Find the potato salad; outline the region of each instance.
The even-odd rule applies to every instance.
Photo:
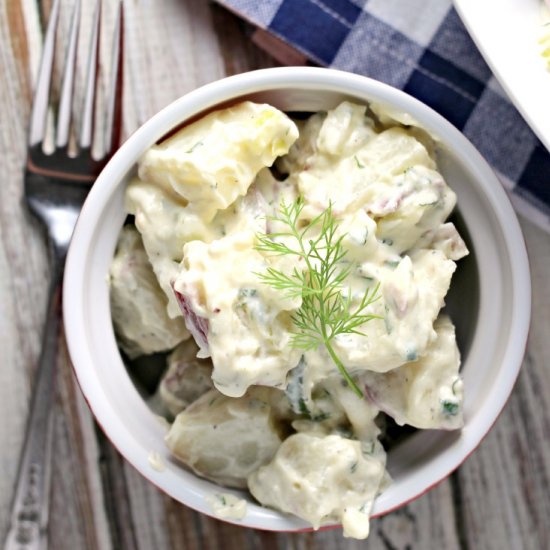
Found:
[[[165,444],[175,459],[196,474],[222,486],[212,504],[213,514],[242,518],[246,513],[243,502],[223,493],[223,487],[247,490],[261,505],[298,516],[317,529],[326,523],[342,523],[344,536],[362,539],[368,536],[370,514],[377,495],[391,482],[381,438],[385,419],[420,429],[460,429],[463,424],[463,387],[454,325],[443,309],[457,261],[469,252],[449,217],[457,199],[437,169],[432,139],[407,116],[372,105],[343,102],[327,112],[286,114],[269,105],[245,101],[208,114],[182,128],[144,154],[126,192],[127,222],[122,230],[110,271],[111,305],[114,329],[122,352],[129,359],[154,353],[165,353],[166,367],[152,400],[170,422]]]

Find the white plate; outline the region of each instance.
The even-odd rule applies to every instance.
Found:
[[[546,147],[550,150],[550,72],[540,54],[541,46],[537,43],[542,31],[543,12],[541,0],[454,0],[455,7],[476,44],[502,86],[524,118]]]

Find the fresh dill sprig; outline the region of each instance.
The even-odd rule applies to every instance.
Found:
[[[303,260],[304,269],[294,268],[290,275],[269,266],[265,272],[257,274],[261,282],[283,292],[289,298],[302,297],[301,307],[291,316],[296,330],[292,335],[291,345],[302,350],[312,350],[323,344],[345,380],[358,396],[363,397],[362,392],[348,372],[332,346],[332,342],[339,334],[355,334],[364,335],[359,329],[365,322],[381,317],[367,312],[368,307],[378,299],[379,284],[369,291],[368,287],[357,306],[353,307],[351,289],[344,291],[344,283],[354,267],[351,263],[342,263],[347,253],[342,244],[344,236],[336,237],[338,225],[333,215],[331,206],[303,226],[300,218],[304,205],[303,197],[291,203],[281,202],[279,214],[268,219],[272,222],[277,222],[287,229],[257,235],[256,250],[275,255],[293,255]]]

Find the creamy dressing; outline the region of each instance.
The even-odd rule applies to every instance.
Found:
[[[288,370],[298,362],[300,352],[289,345],[292,324],[289,312],[297,301],[281,300],[279,294],[259,282],[257,274],[268,267],[265,258],[254,248],[255,234],[249,231],[235,233],[209,243],[193,241],[184,245],[184,258],[180,272],[174,283],[174,289],[187,299],[195,314],[208,322],[208,348],[214,367],[212,378],[216,387],[224,394],[234,397],[242,396],[249,386],[256,384],[278,387],[284,387]]]
[[[165,440],[172,454],[199,475],[228,487],[248,488],[260,503],[304,518],[316,528],[327,522],[342,522],[345,537],[366,538],[374,498],[389,484],[385,452],[379,440],[380,430],[375,421],[380,409],[400,423],[423,428],[459,429],[463,424],[460,357],[451,320],[440,313],[457,263],[469,251],[452,223],[446,221],[457,200],[436,167],[433,141],[409,115],[375,105],[366,106],[343,102],[334,109],[295,123],[273,107],[246,102],[212,113],[182,129],[144,155],[126,193],[127,212],[134,214],[149,264],[149,278],[157,279],[156,300],[163,299],[169,321],[184,321],[196,344],[181,344],[170,357],[157,396],[175,418]],[[351,297],[351,307],[356,308],[367,290],[378,295],[367,311],[377,317],[332,340],[334,351],[360,386],[366,389],[366,398],[359,398],[343,379],[324,346],[303,351],[290,345],[296,328],[292,319],[302,304],[301,296],[289,297],[259,279],[270,268],[289,276],[306,268],[295,255],[272,255],[257,248],[259,234],[286,232],[286,226],[272,217],[280,213],[280,203],[292,204],[299,196],[305,200],[298,227],[331,207],[345,254],[337,267],[351,270],[342,284],[342,293]],[[219,493],[209,500],[219,517],[242,517],[246,511],[236,497]],[[113,310],[116,326],[133,325],[121,307]],[[294,236],[280,235],[273,238],[291,248],[298,245]],[[140,321],[145,326],[160,323],[154,317]],[[314,240],[318,226],[307,235]]]
[[[240,520],[246,516],[247,510],[247,501],[229,493],[217,493],[206,499],[215,515],[221,518]]]
[[[165,471],[166,466],[159,452],[154,451],[150,451],[148,455],[148,462],[151,468],[160,473]]]

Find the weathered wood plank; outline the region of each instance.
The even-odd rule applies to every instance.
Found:
[[[224,66],[224,75],[233,75],[248,71],[281,65],[263,50],[257,47],[250,39],[253,33],[252,27],[216,4],[212,4],[211,9],[214,28],[223,30],[223,32],[218,32],[216,36]]]
[[[127,133],[132,132],[160,109],[190,90],[219,78],[224,74],[214,28],[212,24],[208,4],[201,0],[189,0],[184,2],[177,0],[163,0],[158,2],[134,3],[126,3],[126,42],[125,71],[126,77],[124,103],[125,126]]]
[[[19,450],[22,446],[29,391],[29,378],[39,345],[39,329],[45,305],[43,298],[44,285],[37,282],[44,281],[46,274],[45,257],[36,224],[30,224],[20,205],[23,161],[25,153],[25,122],[28,116],[29,84],[26,77],[26,69],[29,57],[21,5],[4,3],[0,7],[0,104],[2,110],[2,119],[0,125],[0,148],[2,155],[0,170],[0,291],[2,309],[0,324],[0,348],[2,352],[2,366],[0,370],[0,415],[3,420],[0,424],[0,438],[2,445],[0,456],[0,534],[6,531],[14,477],[17,470]],[[31,288],[30,281],[35,283]]]
[[[22,174],[26,153],[26,131],[32,92],[32,82],[40,55],[41,43],[37,2],[22,0],[3,4],[0,26],[0,103],[2,107],[2,123],[0,127],[0,144],[3,155],[0,171],[0,292],[6,322],[0,334],[0,349],[4,350],[0,401],[2,453],[2,475],[0,479],[0,535],[3,540],[7,526],[9,507],[22,444],[33,372],[39,350],[49,276],[42,228],[28,215],[22,200]],[[59,395],[56,407],[54,466],[52,484],[52,506],[50,538],[53,548],[110,548],[96,458],[95,439],[89,436],[93,426],[89,412],[74,381],[66,353],[62,348],[59,364]]]
[[[465,534],[470,548],[492,549],[503,548],[550,549],[550,446],[550,372],[548,368],[550,320],[550,295],[548,288],[550,269],[550,240],[547,234],[527,221],[521,220],[531,261],[533,292],[533,320],[523,368],[508,404],[492,430],[480,447],[460,470],[458,476],[464,501]]]
[[[52,548],[61,548],[68,547],[68,540],[72,544],[104,550],[112,548],[109,532],[98,462],[99,452],[93,419],[77,384],[63,339],[61,339],[62,349],[59,366],[57,414],[53,477],[52,482],[52,524],[50,541]],[[70,514],[66,513],[67,509],[73,510]]]

